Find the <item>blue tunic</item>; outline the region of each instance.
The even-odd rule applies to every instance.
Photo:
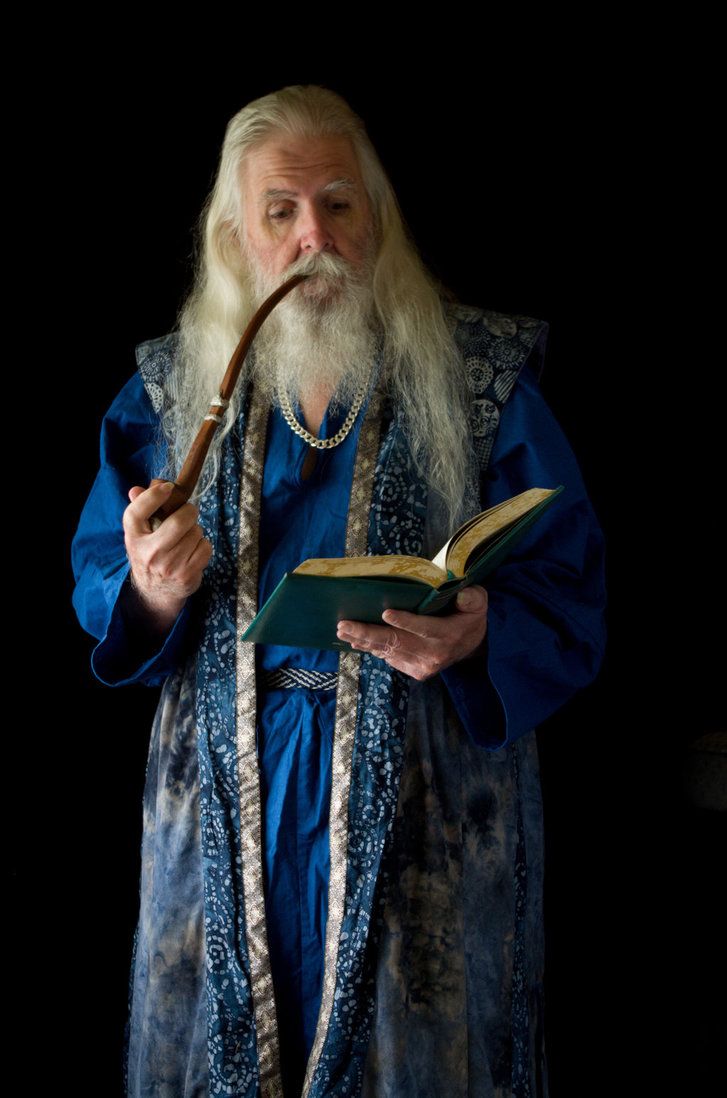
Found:
[[[331,754],[337,692],[297,688],[259,691],[258,750],[261,766],[264,813],[265,885],[269,945],[276,996],[283,1077],[286,1094],[300,1094],[308,1056],[313,1042],[321,998],[329,868],[328,820],[331,778]],[[314,470],[306,480],[301,474],[309,446],[293,432],[276,409],[269,418],[260,515],[258,606],[262,606],[286,571],[292,571],[304,558],[344,556],[347,511],[357,439],[364,412],[359,413],[354,428],[340,446],[319,452]],[[286,665],[335,673],[338,663],[337,652],[259,644],[256,651],[258,675]],[[331,437],[340,427],[341,413],[334,418],[326,411],[319,437]]]
[[[590,636],[595,660],[603,645],[603,539],[569,445],[542,396],[533,374],[525,367],[504,409],[484,488],[483,508],[530,488],[567,484],[571,500],[567,523],[559,522],[557,513],[532,529],[489,587],[489,630],[484,652],[441,673],[462,722],[473,740],[484,748],[496,748],[523,735],[554,712],[573,693],[574,683],[584,678],[582,650],[562,642],[550,619],[532,614],[523,598],[512,599],[507,572],[536,548],[543,561],[540,581],[554,584],[553,614],[564,622],[564,633]],[[258,645],[258,738],[264,818],[265,890],[268,931],[286,1093],[299,1094],[316,1027],[321,996],[329,866],[328,821],[335,691],[264,688],[263,675],[284,665],[336,672],[336,652]],[[121,521],[131,484],[146,484],[155,472],[151,465],[156,418],[139,375],[134,375],[118,395],[104,420],[101,442],[101,467],[81,517],[71,551],[77,585],[73,601],[82,626],[100,640],[91,657],[94,675],[109,686],[135,682],[158,686],[187,654],[193,598],[155,650],[141,653],[130,646],[119,595],[128,576]],[[259,606],[269,596],[283,574],[306,558],[344,555],[346,517],[361,413],[343,445],[320,453],[310,477],[302,479],[302,465],[309,447],[291,431],[278,411],[270,414],[261,505],[259,560]],[[590,591],[579,581],[579,598],[569,602],[560,578],[570,572],[586,578]],[[339,427],[346,410],[333,417],[327,412],[319,433],[329,438]]]

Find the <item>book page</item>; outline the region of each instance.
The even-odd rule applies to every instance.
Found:
[[[450,541],[446,566],[457,578],[465,575],[472,554],[511,526],[544,500],[553,494],[555,489],[532,488],[482,513],[460,529]]]
[[[436,566],[447,572],[450,550],[456,543],[460,539],[466,536],[469,531],[476,525],[482,522],[483,518],[494,515],[511,501],[505,501],[474,516],[463,524],[451,537],[440,550],[432,561]]]
[[[418,580],[432,586],[437,587],[447,579],[446,571],[438,567],[432,562],[420,558],[402,555],[372,555],[368,556],[339,558],[311,558],[301,563],[293,572],[326,576],[370,577],[375,576],[398,577]]]
[[[450,547],[456,535],[453,535],[440,550],[431,563],[436,567],[440,568],[446,572],[447,564],[447,556]]]

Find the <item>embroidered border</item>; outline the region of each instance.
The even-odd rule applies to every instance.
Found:
[[[403,740],[408,698],[408,677],[367,652],[361,657],[357,721],[352,756],[348,803],[348,831],[346,893],[337,954],[334,998],[326,1040],[311,1086],[310,1098],[325,1095],[329,1098],[352,1098],[360,1093],[375,1004],[375,981],[373,967],[381,909],[389,888],[384,852],[392,833],[404,748]],[[401,419],[393,414],[386,424],[377,456],[367,530],[367,553],[401,553],[421,556],[422,526],[426,510],[426,485],[415,473]]]
[[[344,911],[348,862],[348,808],[352,775],[352,757],[357,721],[357,703],[361,654],[352,651],[339,653],[338,685],[332,755],[332,771],[329,822],[330,870],[322,994],[316,1031],[307,1067],[303,1090],[304,1098],[309,1095],[331,1020],[337,976],[339,947]],[[361,429],[357,448],[347,522],[345,556],[359,556],[366,554],[369,514],[373,490],[374,474],[380,442],[382,395],[378,389],[372,394]]]
[[[256,707],[255,646],[238,643],[236,663],[237,679],[236,707],[237,725],[237,754],[240,803],[240,834],[246,932],[249,955],[261,1091],[262,1098],[283,1098],[278,1031],[273,983],[268,946],[262,864],[262,810],[259,769],[256,746]],[[240,540],[239,544],[236,621],[237,637],[241,635],[249,625],[257,609],[259,523],[265,444],[269,407],[253,388],[245,437],[240,488]]]

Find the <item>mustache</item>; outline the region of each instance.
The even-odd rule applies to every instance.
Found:
[[[304,274],[308,276],[322,275],[332,280],[341,280],[354,272],[353,266],[341,256],[326,252],[319,252],[308,256],[302,257],[291,264],[286,270],[285,277],[292,277],[297,274]]]

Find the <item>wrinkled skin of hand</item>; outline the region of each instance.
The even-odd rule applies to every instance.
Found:
[[[379,625],[343,620],[338,623],[337,634],[339,639],[348,642],[354,650],[368,652],[384,660],[387,664],[419,681],[423,681],[472,654],[483,642],[486,636],[488,600],[487,591],[481,586],[471,585],[458,593],[453,613],[437,617],[417,614],[404,611],[387,610],[381,615],[385,625]]]
[[[166,518],[157,529],[153,530],[149,519],[170,494],[171,483],[165,482],[148,487],[134,486],[129,491],[130,502],[123,515],[126,553],[131,564],[132,585],[136,599],[136,612],[145,618],[150,626],[163,631],[172,624],[190,596],[201,586],[204,571],[213,554],[213,548],[198,521],[198,506],[187,503]]]

